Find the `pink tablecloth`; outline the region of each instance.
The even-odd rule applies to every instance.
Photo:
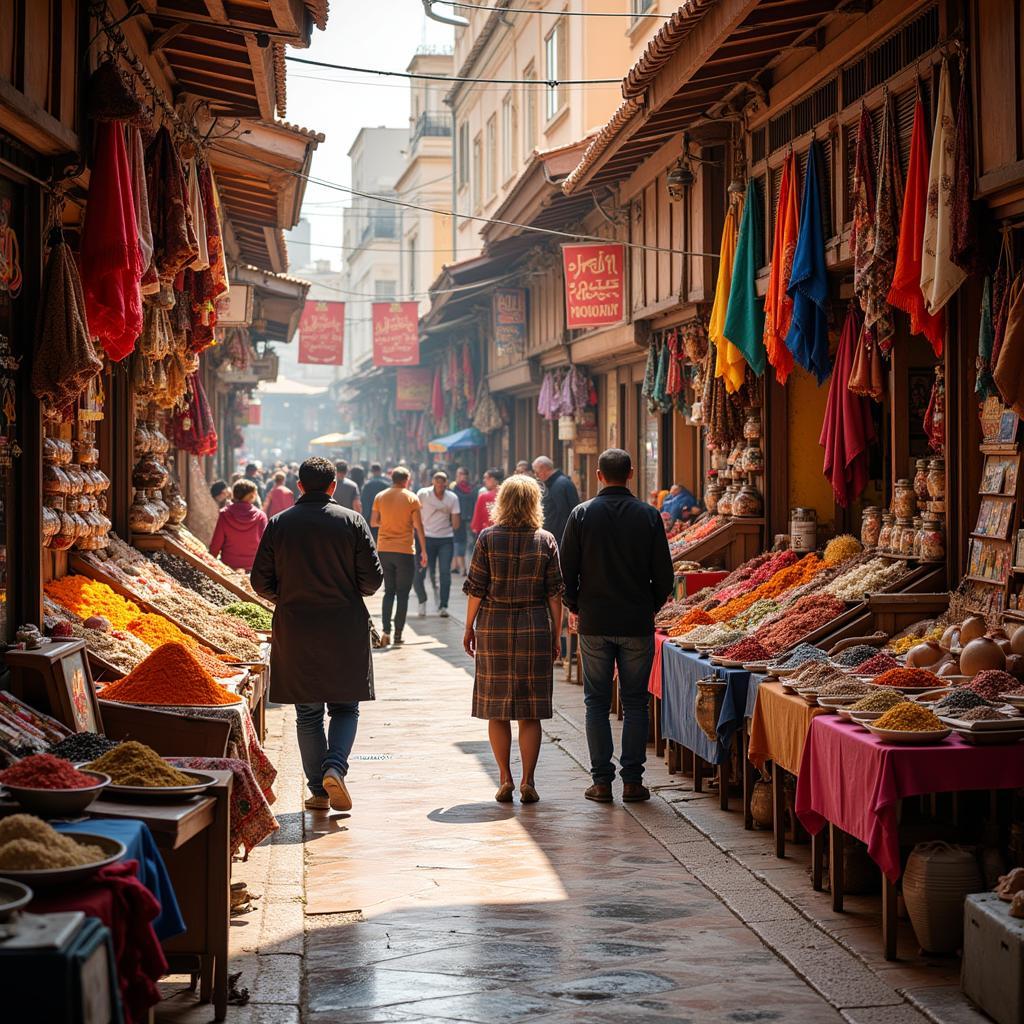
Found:
[[[667,636],[661,633],[655,633],[655,653],[649,680],[649,684],[648,688],[650,693],[659,699],[662,697],[662,648]]]
[[[988,747],[971,746],[954,735],[934,746],[903,746],[887,744],[860,727],[831,715],[814,718],[805,744],[796,790],[796,813],[806,829],[814,835],[830,822],[867,844],[870,855],[894,883],[901,874],[898,809],[900,799],[934,793],[1024,787],[1024,744]]]

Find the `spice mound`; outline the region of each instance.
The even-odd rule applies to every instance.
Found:
[[[802,643],[793,650],[784,660],[773,662],[771,667],[786,669],[793,669],[811,661],[824,662],[829,660],[827,654],[822,650],[810,644]]]
[[[995,700],[1000,694],[1013,690],[1020,683],[1015,677],[1002,670],[985,670],[977,673],[971,681],[965,687],[988,700]]]
[[[859,541],[850,534],[843,534],[834,538],[826,545],[823,555],[824,563],[831,565],[836,564],[861,554],[863,548]]]
[[[849,711],[884,712],[897,705],[905,702],[905,696],[896,690],[875,687],[874,691],[868,694],[849,707]]]
[[[869,657],[865,660],[855,665],[857,672],[864,675],[876,675],[884,672],[888,670],[901,667],[900,662],[887,653],[882,652],[878,652]]]
[[[980,695],[966,688],[957,688],[939,700],[934,706],[935,710],[943,714],[962,718],[961,713],[979,707],[992,707],[991,703]]]
[[[825,684],[819,687],[817,696],[827,698],[843,698],[866,695],[871,689],[870,685],[849,677],[845,677]]]
[[[942,687],[942,680],[934,674],[923,669],[903,668],[892,668],[874,677],[873,684],[897,689],[902,687],[915,688]]]
[[[192,777],[172,767],[149,747],[136,741],[126,741],[89,764],[87,768],[108,774],[116,786],[167,787],[192,785],[195,781]]]
[[[875,728],[894,731],[923,732],[941,730],[943,726],[940,720],[928,709],[917,703],[909,701],[905,701],[892,707],[872,723]]]
[[[0,821],[0,871],[46,870],[85,865],[106,859],[107,855],[100,847],[78,843],[66,835],[57,832],[40,819],[31,815],[17,814]]]
[[[959,720],[966,721],[1002,720],[1008,717],[994,707],[978,706],[964,712],[958,716]]]
[[[806,688],[818,687],[838,681],[844,678],[842,673],[826,662],[807,662],[789,677],[789,681],[801,689]]]
[[[747,638],[728,647],[721,652],[721,656],[728,659],[746,662],[758,662],[767,660],[771,655],[760,643],[752,638]]]
[[[81,789],[97,786],[97,780],[77,770],[67,761],[49,754],[33,754],[15,763],[0,773],[0,782],[7,785],[50,790],[68,790]]]
[[[836,664],[845,667],[853,667],[858,666],[879,653],[877,648],[869,645],[861,644],[849,648],[832,657],[832,661]],[[893,659],[893,664],[888,667],[895,667],[897,663]]]
[[[71,762],[82,762],[89,761],[105,753],[117,745],[116,741],[111,740],[102,735],[90,732],[71,734],[50,749],[50,753]]]
[[[264,608],[250,602],[238,601],[228,605],[222,610],[226,613],[241,619],[254,629],[264,631],[270,630],[272,625],[272,614]]]
[[[237,703],[238,697],[219,685],[186,647],[177,643],[167,643],[160,646],[124,678],[105,687],[100,693],[101,699],[124,703],[162,705],[224,705]]]

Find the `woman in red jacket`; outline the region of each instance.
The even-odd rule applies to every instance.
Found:
[[[286,474],[280,470],[273,475],[273,486],[267,493],[264,503],[263,510],[268,520],[274,515],[294,505],[295,499],[291,490],[285,486]]]
[[[219,556],[224,563],[233,568],[247,571],[251,569],[259,544],[268,522],[266,514],[254,505],[257,494],[256,486],[250,479],[242,478],[234,484],[232,491],[233,502],[220,511],[209,549],[212,555]]]

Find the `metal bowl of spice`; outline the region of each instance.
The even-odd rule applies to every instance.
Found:
[[[91,804],[111,782],[110,777],[102,772],[76,769],[69,762],[47,754],[37,754],[22,759],[0,773],[0,783],[13,799],[25,810],[44,817],[76,817]]]
[[[12,915],[32,901],[34,894],[29,887],[20,882],[5,878],[0,878],[0,924],[9,920]]]
[[[15,814],[0,821],[0,874],[35,888],[68,883],[88,877],[103,867],[116,862],[125,856],[126,848],[122,843],[109,837],[81,832],[57,832],[45,822],[29,814]]]
[[[112,781],[107,795],[137,799],[190,797],[201,792],[217,782],[215,777],[204,772],[179,770],[162,758],[151,748],[136,741],[126,741],[90,763],[91,768],[109,773]]]

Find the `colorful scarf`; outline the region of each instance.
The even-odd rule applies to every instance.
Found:
[[[777,382],[784,385],[793,367],[793,357],[785,343],[792,317],[793,302],[787,291],[798,234],[797,166],[794,154],[789,154],[783,163],[765,306],[764,344],[767,361],[774,369]]]
[[[927,210],[927,150],[925,108],[919,92],[915,107],[895,271],[887,297],[889,304],[908,314],[911,333],[924,335],[929,341],[936,356],[942,355],[945,327],[945,317],[941,310],[936,316],[928,312],[921,286],[921,256]]]
[[[893,280],[896,261],[898,208],[901,187],[899,159],[896,149],[896,130],[893,121],[891,103],[887,93],[883,99],[881,132],[876,180],[876,204],[874,214],[874,233],[872,249],[863,268],[861,299],[865,316],[865,328],[870,330],[882,352],[887,353],[891,350],[895,329],[893,313],[886,299]]]
[[[205,208],[201,191],[196,159],[192,159],[188,161],[187,180],[187,194],[189,211],[197,243],[197,255],[190,265],[190,269],[198,272],[210,268],[210,256],[208,246],[208,230],[206,222]]]
[[[874,216],[876,205],[875,180],[875,159],[873,149],[873,124],[866,105],[862,104],[855,155],[852,189],[853,203],[850,244],[853,261],[853,289],[862,309],[866,312],[867,306],[865,273],[874,249]]]
[[[440,365],[435,370],[432,388],[431,403],[431,411],[436,424],[440,425],[443,421],[445,410],[445,404]]]
[[[154,245],[154,259],[161,282],[167,282],[172,280],[198,256],[198,246],[188,204],[188,186],[183,167],[167,128],[162,126],[147,150],[147,180]]]
[[[974,178],[973,173],[973,149],[969,116],[968,81],[965,68],[961,66],[961,86],[957,112],[955,146],[955,178],[953,186],[953,223],[950,255],[953,262],[966,273],[982,273],[984,266],[977,227],[979,212],[973,201]]]
[[[835,369],[830,385],[819,443],[825,450],[823,472],[831,485],[836,502],[844,508],[861,495],[868,481],[868,451],[876,437],[869,401],[855,394],[847,387],[861,326],[858,306],[851,301],[841,332],[836,353]]]
[[[831,370],[828,337],[828,282],[824,250],[825,244],[821,209],[820,186],[817,169],[819,142],[812,141],[809,152],[800,217],[800,231],[794,256],[792,275],[787,290],[793,301],[793,313],[791,325],[786,337],[786,344],[797,362],[814,375],[820,386]]]
[[[733,277],[725,319],[724,330],[725,337],[741,354],[756,375],[763,375],[766,363],[764,344],[764,300],[757,295],[756,279],[763,247],[762,217],[758,193],[754,181],[749,179],[747,185],[735,256]]]
[[[145,150],[140,130],[135,127],[128,127],[128,145],[135,215],[143,270],[147,277],[153,254],[153,235],[150,217],[149,201],[145,165]],[[142,286],[142,294],[149,294],[159,289],[154,277],[152,284]]]
[[[936,315],[946,304],[968,275],[950,259],[953,228],[953,185],[955,173],[955,124],[951,100],[948,61],[944,59],[941,67],[937,113],[933,136],[927,198],[927,209],[921,259],[921,287],[928,311]]]
[[[112,361],[120,361],[131,353],[142,328],[143,320],[140,283],[144,270],[134,209],[131,174],[122,125],[118,122],[105,121],[95,124],[96,146],[90,178],[89,196],[79,250],[79,265],[89,327]]]
[[[849,390],[855,394],[869,398],[880,403],[884,395],[886,373],[883,357],[873,334],[866,326],[862,326],[861,332],[856,344],[854,357],[848,384]]]
[[[720,251],[719,271],[709,325],[709,335],[716,348],[715,376],[723,378],[727,393],[735,393],[744,381],[744,360],[741,352],[726,339],[724,331],[732,281],[737,242],[736,202],[730,204],[723,229]]]

